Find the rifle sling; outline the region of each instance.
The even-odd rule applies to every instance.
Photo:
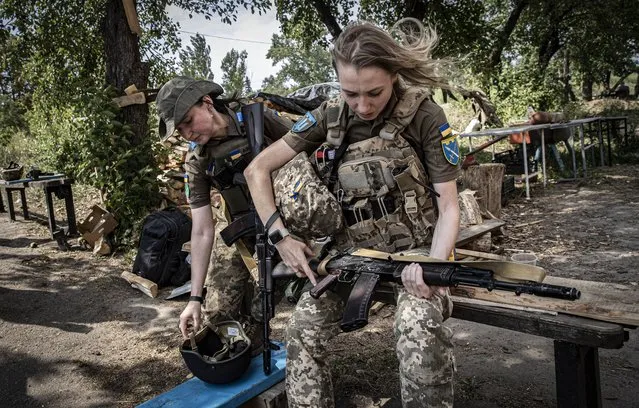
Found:
[[[368,314],[372,299],[372,296],[379,281],[379,275],[365,272],[360,274],[354,285],[347,301],[340,327],[345,332],[353,331],[365,326],[368,322]]]

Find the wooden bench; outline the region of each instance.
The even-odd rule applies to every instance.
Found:
[[[46,201],[48,225],[52,238],[59,239],[60,230],[57,226],[53,203],[53,194],[59,199],[64,199],[68,229],[67,235],[77,235],[76,221],[72,190],[71,186],[75,181],[62,175],[54,175],[52,176],[44,176],[37,180],[29,179],[31,178],[11,181],[0,181],[0,212],[5,212],[1,191],[5,192],[7,199],[8,214],[11,221],[16,221],[13,199],[13,192],[19,192],[20,194],[23,216],[25,220],[30,219],[27,204],[25,188],[39,188],[44,192]]]
[[[635,327],[574,316],[562,314],[555,315],[502,308],[493,306],[469,304],[459,299],[455,299],[452,318],[460,319],[553,339],[554,345],[557,408],[593,408],[602,406],[598,352],[598,348],[615,349],[621,348],[629,337],[629,330]]]

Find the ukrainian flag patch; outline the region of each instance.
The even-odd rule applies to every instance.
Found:
[[[293,132],[298,133],[303,132],[309,129],[317,124],[317,120],[314,117],[310,112],[306,112],[306,114],[295,123],[291,129]]]
[[[185,195],[188,200],[190,198],[190,194],[189,179],[188,173],[185,173],[184,176],[184,181]]]
[[[453,133],[448,123],[445,123],[438,128],[442,136],[441,144],[444,156],[449,163],[453,165],[457,165],[460,161],[460,157],[459,146],[457,138]]]

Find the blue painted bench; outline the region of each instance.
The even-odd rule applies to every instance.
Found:
[[[205,383],[197,378],[193,378],[167,392],[160,395],[138,406],[140,408],[233,408],[238,407],[282,381],[285,377],[286,350],[282,344],[278,344],[281,349],[272,351],[272,373],[267,377],[263,371],[263,362],[261,354],[253,358],[247,372],[238,380],[232,383],[223,385],[216,385]]]

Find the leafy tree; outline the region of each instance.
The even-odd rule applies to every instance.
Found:
[[[260,13],[270,7],[268,0],[137,0],[137,9],[143,36],[132,33],[127,21],[122,0],[37,0],[31,1],[5,0],[0,3],[0,43],[3,52],[0,90],[14,99],[20,97],[29,131],[33,137],[39,163],[44,168],[64,171],[81,181],[99,187],[107,199],[107,207],[119,219],[118,242],[131,244],[131,228],[143,213],[157,205],[158,184],[151,169],[156,168],[153,151],[149,146],[156,140],[154,129],[149,128],[149,111],[147,105],[132,105],[119,109],[113,106],[110,99],[133,83],[140,89],[158,86],[174,74],[175,68],[165,57],[176,52],[181,44],[176,34],[180,26],[169,18],[166,11],[167,5],[178,6],[194,14],[203,14],[206,19],[219,18],[228,25],[235,20],[240,7]]]
[[[211,48],[206,43],[205,37],[197,33],[195,36],[191,36],[191,41],[192,47],[187,45],[186,49],[179,52],[180,62],[182,70],[181,74],[198,79],[202,79],[213,80],[214,76],[211,70]]]
[[[275,33],[272,38],[272,44],[267,54],[267,58],[271,59],[274,65],[282,63],[282,67],[277,74],[265,78],[262,85],[263,91],[283,95],[303,86],[336,80],[331,61],[330,52],[323,46],[316,44],[307,49],[298,41],[287,39]]]
[[[247,94],[251,92],[251,88],[250,81],[247,75],[247,71],[246,60],[248,55],[246,50],[238,51],[233,48],[226,54],[221,63],[221,69],[223,73],[222,84],[226,95],[231,95],[232,93]]]

